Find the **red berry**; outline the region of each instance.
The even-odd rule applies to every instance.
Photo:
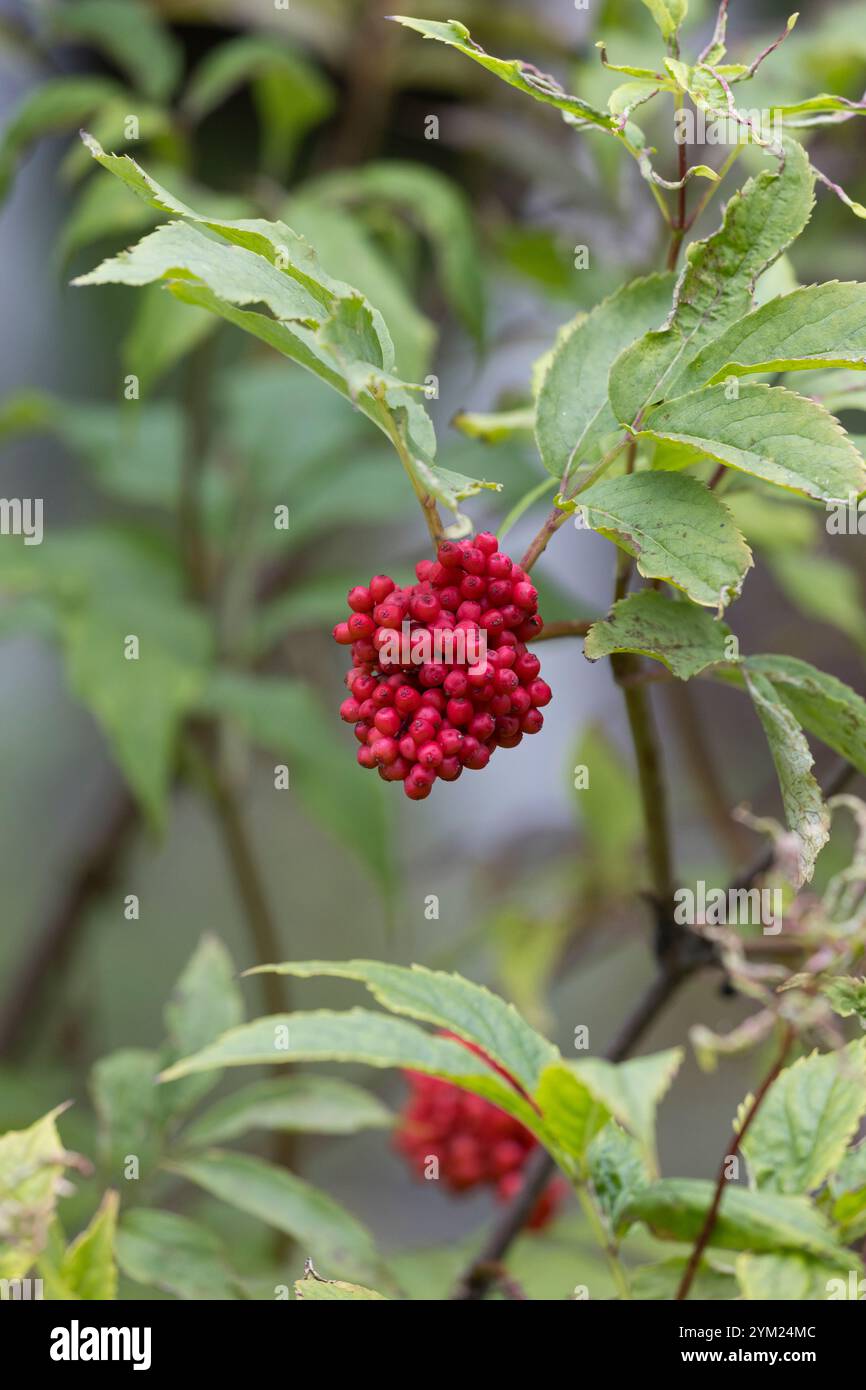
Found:
[[[441,764],[443,760],[443,751],[438,742],[428,742],[420,747],[417,754],[418,762],[421,766],[430,769],[437,769]]]
[[[378,710],[374,717],[374,724],[377,730],[386,737],[393,738],[399,733],[403,722],[400,713],[392,706],[387,706]]]
[[[372,578],[369,585],[369,592],[373,601],[374,605],[380,604],[392,593],[395,588],[395,583],[391,578],[385,575],[377,575]]]
[[[376,762],[381,765],[393,764],[399,756],[399,750],[397,742],[392,737],[378,737],[370,747]]]
[[[546,706],[552,698],[552,692],[550,686],[544,681],[540,679],[536,679],[529,685],[529,692],[533,707]]]
[[[348,603],[350,608],[357,612],[367,613],[372,611],[374,604],[372,596],[368,588],[361,586],[355,586],[348,592]]]
[[[538,708],[550,702],[550,688],[540,677],[540,661],[525,646],[544,626],[536,610],[537,592],[523,569],[499,550],[496,536],[484,531],[472,541],[441,543],[435,559],[420,560],[415,568],[416,582],[401,588],[386,574],[348,590],[350,616],[333,630],[336,642],[351,647],[351,666],[344,679],[350,695],[340,705],[340,718],[353,725],[360,766],[377,768],[384,781],[402,780],[409,799],[425,799],[436,779],[456,781],[464,768],[484,768],[496,747],[513,747],[544,724]],[[413,639],[419,635],[436,639],[427,650],[442,652],[443,659],[420,662],[401,646],[390,652],[395,633],[411,631],[415,652],[425,649]]]

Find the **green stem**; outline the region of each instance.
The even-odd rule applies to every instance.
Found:
[[[556,479],[551,477],[543,480],[521,497],[508,513],[498,530],[498,538],[501,542],[507,534],[527,510],[542,496],[556,485]]]
[[[437,546],[445,539],[445,529],[438,508],[436,500],[425,487],[419,476],[414,462],[404,440],[394,422],[389,417],[388,426],[388,434],[401,461],[420,504],[433,543]]]
[[[574,1187],[577,1197],[594,1237],[605,1256],[607,1263],[621,1299],[630,1301],[631,1295],[627,1276],[616,1245],[611,1239],[586,1183],[582,1181],[576,1181]]]

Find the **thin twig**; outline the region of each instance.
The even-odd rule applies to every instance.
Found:
[[[541,633],[531,639],[532,646],[538,642],[571,636],[585,637],[593,623],[598,620],[593,619],[583,620],[576,619],[574,620],[563,620],[547,623]]]
[[[782,1070],[796,1035],[794,1027],[790,1023],[785,1028],[782,1044],[776,1059],[757,1091],[741,1126],[733,1133],[728,1150],[721,1161],[712,1202],[700,1232],[697,1238],[676,1294],[676,1300],[687,1299],[703,1253],[710,1241],[716,1224],[727,1177],[727,1170],[731,1158],[736,1156],[743,1140],[770,1088]]]

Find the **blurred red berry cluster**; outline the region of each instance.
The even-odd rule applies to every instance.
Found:
[[[496,747],[512,748],[544,725],[541,710],[551,699],[550,687],[539,677],[540,661],[525,645],[544,628],[537,610],[538,594],[525,572],[500,550],[495,535],[482,532],[471,541],[441,543],[435,560],[421,560],[416,567],[417,583],[401,589],[385,574],[349,591],[350,616],[333,629],[336,642],[352,647],[352,666],[345,678],[350,693],[339,709],[343,720],[354,725],[360,766],[377,770],[385,781],[402,781],[406,795],[417,801],[428,796],[436,778],[454,782],[465,768],[476,770],[485,767]],[[435,657],[446,648],[447,658]]]
[[[520,1191],[528,1158],[537,1146],[537,1141],[523,1125],[490,1102],[448,1082],[422,1073],[406,1072],[411,1093],[401,1114],[394,1144],[420,1178],[427,1175],[430,1158],[438,1160],[438,1177],[455,1193],[482,1186],[492,1187],[498,1200],[508,1201]],[[552,1219],[568,1187],[564,1180],[553,1179],[538,1201],[526,1224],[531,1229],[541,1229]],[[483,1050],[460,1039],[455,1039],[489,1061]],[[507,1076],[497,1065],[494,1069]]]

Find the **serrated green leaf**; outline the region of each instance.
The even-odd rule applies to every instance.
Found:
[[[56,1125],[56,1118],[65,1107],[59,1107],[45,1115],[26,1130],[8,1132],[0,1136],[0,1279],[24,1278],[45,1245],[68,1161]]]
[[[703,609],[684,602],[672,602],[656,591],[646,590],[631,595],[615,604],[608,619],[593,624],[585,640],[584,654],[591,662],[615,652],[634,652],[660,661],[680,679],[687,680],[713,664],[731,660],[729,642],[731,633],[727,625],[714,619]]]
[[[369,1233],[354,1217],[327,1194],[287,1171],[250,1155],[213,1150],[172,1164],[171,1170],[231,1205],[296,1239],[321,1265],[344,1273],[352,1278],[376,1282],[382,1277],[383,1269]]]
[[[121,1049],[96,1062],[90,1073],[89,1086],[97,1116],[100,1158],[112,1181],[119,1183],[129,1157],[137,1158],[141,1178],[152,1176],[161,1150],[164,1115],[156,1081],[161,1060],[156,1052],[142,1049]]]
[[[164,1011],[168,1042],[162,1058],[162,1066],[200,1049],[243,1020],[244,1006],[233,963],[225,947],[216,937],[204,935],[176,983]],[[174,1117],[196,1103],[219,1078],[214,1074],[187,1078],[176,1085],[160,1089],[159,1095],[168,1112]]]
[[[782,1250],[798,1250],[844,1264],[850,1253],[836,1244],[831,1228],[825,1217],[806,1198],[751,1191],[731,1183],[726,1186],[709,1244],[711,1248],[773,1253]],[[713,1198],[715,1184],[709,1180],[678,1178],[659,1180],[639,1190],[631,1196],[621,1212],[621,1223],[643,1222],[660,1239],[693,1242],[701,1232]]]
[[[319,821],[363,859],[386,892],[391,887],[393,868],[384,789],[378,779],[365,779],[337,743],[310,688],[299,681],[255,677],[223,671],[214,677],[202,694],[202,709],[232,720],[256,745],[288,760],[290,790],[294,787]]]
[[[166,278],[172,292],[181,300],[208,309],[258,337],[313,372],[359,406],[390,438],[403,433],[408,447],[428,461],[435,451],[435,437],[425,409],[393,374],[394,349],[382,316],[354,288],[325,274],[309,244],[283,223],[252,219],[220,219],[199,214],[149,176],[133,159],[106,154],[95,139],[83,136],[90,155],[152,206],[184,221],[166,223],[128,252],[109,260],[73,283],[84,285],[118,282],[137,286]],[[253,304],[265,305],[274,317],[239,307]]]
[[[708,458],[791,491],[824,501],[843,500],[866,490],[866,464],[837,421],[816,402],[781,388],[755,384],[741,385],[733,399],[725,385],[707,386],[677,397],[648,412],[638,436],[682,448],[684,465],[699,457]]]
[[[608,379],[612,363],[629,344],[662,321],[669,312],[675,277],[671,274],[656,274],[631,282],[579,320],[565,336],[561,333],[538,395],[536,414],[536,437],[544,466],[557,478],[566,478],[576,465],[589,457],[601,438],[616,430],[617,422],[608,404]]]
[[[294,1285],[296,1300],[301,1301],[361,1301],[384,1300],[385,1296],[371,1289],[342,1281],[324,1279],[317,1277],[305,1276],[304,1278],[296,1280]]]
[[[255,1128],[281,1132],[302,1132],[338,1135],[357,1133],[365,1129],[389,1127],[393,1121],[392,1113],[377,1097],[360,1087],[339,1079],[315,1076],[297,1076],[284,1079],[263,1081],[244,1088],[218,1101],[183,1131],[184,1146],[208,1145],[236,1138]]]
[[[613,365],[610,378],[610,400],[617,421],[632,424],[644,407],[679,393],[679,378],[694,356],[728,325],[750,312],[755,282],[803,230],[810,217],[814,198],[814,178],[806,153],[796,141],[785,141],[786,162],[782,172],[765,171],[750,180],[728,202],[721,228],[705,240],[690,244],[674,294],[674,307],[667,327],[648,334],[622,353]]]
[[[609,114],[594,107],[579,97],[570,95],[550,76],[541,72],[532,65],[517,59],[507,60],[496,58],[488,54],[472,39],[468,29],[457,20],[441,22],[396,15],[390,17],[402,25],[419,33],[425,38],[436,40],[455,48],[513,87],[541,102],[557,108],[575,123],[595,125],[610,130],[614,127],[614,120]]]
[[[769,680],[784,703],[803,727],[845,758],[861,772],[866,773],[866,701],[843,682],[797,658],[780,655],[761,655],[747,658],[746,667]]]
[[[834,367],[866,366],[866,284],[831,281],[801,288],[766,303],[733,324],[694,358],[682,375],[679,386],[683,394],[702,385],[720,382],[725,378],[759,372],[797,371],[819,366]]]
[[[575,503],[587,526],[609,538],[637,559],[638,572],[646,578],[663,578],[686,593],[694,602],[721,610],[739,593],[745,576],[752,563],[751,553],[723,503],[696,478],[672,473],[642,472],[596,483],[578,496]]]
[[[514,1008],[494,993],[458,975],[414,965],[408,968],[376,961],[356,960],[345,962],[309,961],[260,966],[248,973],[272,972],[302,978],[330,977],[356,980],[365,984],[375,999],[390,1011],[446,1028],[478,1046],[522,1085],[528,1093],[533,1094],[545,1067],[558,1058],[557,1049],[527,1024]]]
[[[115,1243],[119,1198],[116,1191],[109,1190],[104,1196],[99,1208],[87,1227],[68,1247],[60,1264],[59,1275],[72,1296],[84,1300],[108,1301],[117,1297],[117,1267],[115,1257]]]
[[[137,1208],[124,1214],[117,1236],[117,1260],[124,1275],[137,1283],[160,1289],[182,1300],[228,1301],[237,1299],[239,1294],[237,1279],[229,1268],[221,1241],[210,1231],[185,1217],[172,1212],[153,1209]]]
[[[685,19],[688,11],[688,0],[642,0],[650,11],[663,37],[667,41],[674,37]]]
[[[535,1131],[538,1117],[533,1108],[483,1060],[459,1042],[429,1034],[406,1020],[358,1008],[343,1012],[324,1010],[263,1018],[229,1032],[202,1051],[171,1066],[160,1079],[167,1082],[195,1072],[220,1067],[290,1063],[296,1061],[347,1061],[380,1068],[397,1067],[434,1074],[492,1101]]]
[[[797,863],[793,873],[794,886],[799,887],[811,880],[817,855],[829,837],[830,817],[819,786],[811,771],[814,761],[802,729],[787,704],[783,703],[770,681],[747,662],[743,668],[746,685],[765,732],[777,774],[788,826],[797,841]]]
[[[762,1190],[790,1194],[816,1191],[839,1164],[866,1108],[866,1050],[860,1041],[839,1051],[800,1058],[782,1072],[771,1085],[742,1143],[752,1183]],[[752,1097],[747,1097],[739,1109],[741,1123]]]
[[[819,1301],[829,1299],[839,1284],[847,1288],[847,1282],[840,1275],[841,1263],[824,1261],[805,1254],[787,1252],[775,1254],[741,1254],[735,1264],[737,1280],[742,1298],[752,1301]],[[862,1272],[859,1258],[852,1253],[849,1262],[857,1279]]]

